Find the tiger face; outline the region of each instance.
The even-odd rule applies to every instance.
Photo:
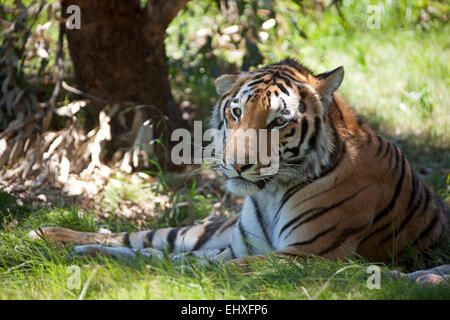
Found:
[[[306,181],[319,173],[321,167],[327,165],[329,154],[333,152],[333,133],[330,129],[327,117],[327,107],[332,100],[334,92],[342,82],[344,73],[343,67],[315,76],[311,72],[292,60],[284,61],[250,72],[223,75],[216,79],[216,89],[221,98],[214,110],[212,122],[221,135],[215,138],[216,159],[220,160],[218,166],[225,176],[227,188],[232,193],[243,196],[252,195],[263,189],[268,185],[285,185],[295,180]]]

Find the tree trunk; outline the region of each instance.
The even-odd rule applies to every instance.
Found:
[[[181,114],[171,94],[168,78],[167,61],[164,44],[165,30],[168,24],[188,0],[149,0],[144,8],[140,6],[140,1],[132,0],[62,0],[62,11],[63,17],[68,18],[67,8],[71,5],[79,6],[81,13],[81,29],[66,30],[70,54],[74,65],[78,86],[88,93],[102,98],[112,103],[120,103],[121,110],[132,105],[146,105],[139,109],[143,116],[143,120],[151,118],[155,128],[155,137],[159,138],[163,134],[167,140],[169,130],[177,127],[182,126]],[[124,113],[127,128],[121,128],[117,121],[113,122],[112,143],[107,147],[109,158],[115,150],[126,145],[125,139],[121,139],[131,128],[136,110]],[[168,127],[161,125],[156,125],[164,114],[169,120]]]

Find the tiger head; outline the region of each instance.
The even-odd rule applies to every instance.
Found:
[[[214,109],[211,122],[221,137],[215,137],[216,159],[220,160],[218,166],[226,178],[227,190],[238,195],[253,195],[269,184],[278,185],[290,183],[294,180],[305,181],[320,174],[321,170],[327,165],[334,146],[333,132],[327,114],[328,107],[333,99],[333,94],[342,82],[344,74],[343,66],[317,76],[294,60],[288,59],[279,63],[273,64],[254,71],[223,75],[215,80],[217,93],[222,96]],[[268,174],[263,174],[264,170],[273,166],[274,158],[277,163],[276,169]],[[261,156],[262,152],[268,156],[265,162]]]

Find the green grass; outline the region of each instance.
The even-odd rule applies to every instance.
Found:
[[[111,211],[108,218],[74,208],[35,208],[17,205],[12,197],[0,191],[0,299],[76,299],[83,293],[85,299],[378,299],[450,299],[450,289],[444,286],[425,287],[406,281],[388,281],[387,269],[401,266],[409,270],[447,263],[450,259],[449,247],[430,252],[426,258],[413,252],[402,261],[393,261],[388,266],[380,265],[382,272],[381,288],[371,290],[366,287],[368,264],[363,261],[335,262],[312,258],[298,263],[286,263],[273,259],[244,274],[218,266],[195,267],[191,270],[179,269],[167,262],[150,262],[141,257],[132,262],[109,259],[72,259],[69,255],[70,247],[57,247],[45,242],[32,240],[27,237],[28,231],[44,225],[62,226],[82,231],[97,231],[101,226],[115,232],[177,225],[188,219],[201,219],[217,208],[213,205],[220,200],[219,196],[197,191],[193,181],[159,172],[152,182],[135,181],[128,177],[116,177],[106,186],[103,206]],[[366,119],[378,132],[399,144],[414,168],[430,167],[434,171],[422,178],[450,203],[450,176],[438,171],[450,168],[450,64],[449,24],[406,21],[405,16],[408,5],[412,10],[412,20],[416,21],[420,11],[434,1],[396,1],[396,7],[389,8],[384,1],[344,1],[343,11],[347,22],[343,23],[332,7],[320,17],[301,15],[291,1],[277,1],[277,11],[285,21],[277,19],[279,34],[273,29],[268,30],[269,38],[258,45],[266,64],[288,56],[297,57],[317,72],[343,65],[346,71],[345,81],[339,91]],[[197,30],[215,25],[226,26],[227,22],[218,15],[213,2],[192,2],[171,24],[166,41],[174,94],[179,101],[187,100],[198,107],[197,118],[205,120],[217,98],[213,84],[214,77],[225,70],[224,61],[240,63],[229,51],[216,47],[214,38],[210,50],[217,55],[214,59],[207,58],[185,43],[193,42]],[[156,195],[166,196],[170,205],[154,207],[154,215],[140,218],[143,222],[126,219],[116,213],[121,200],[144,203]],[[366,28],[367,4],[385,4],[379,31]],[[69,288],[72,264],[80,267],[80,288]],[[183,62],[176,65],[175,60],[181,58]]]
[[[131,261],[103,257],[91,258],[70,256],[71,246],[57,246],[44,241],[33,240],[28,237],[28,232],[41,226],[61,226],[80,231],[97,231],[100,226],[115,232],[137,230],[136,225],[110,217],[105,219],[92,212],[85,212],[75,208],[59,208],[35,209],[17,204],[13,198],[0,190],[0,216],[4,222],[0,235],[0,299],[115,299],[450,299],[449,286],[423,287],[407,280],[392,280],[386,272],[394,266],[401,270],[406,270],[401,266],[407,263],[409,269],[425,268],[443,263],[450,258],[449,248],[432,250],[425,258],[413,251],[403,262],[395,261],[389,265],[377,264],[381,269],[381,289],[368,289],[367,284],[369,263],[361,259],[348,262],[330,261],[320,258],[309,258],[297,261],[285,261],[272,257],[266,262],[254,262],[251,269],[243,272],[220,264],[201,266],[192,258],[190,269],[180,268],[168,260],[152,261],[141,256]],[[79,271],[78,287],[74,280],[74,265]],[[148,226],[156,227],[161,220],[148,221]],[[161,211],[161,218],[166,214]],[[200,204],[205,200],[199,199]]]
[[[199,266],[192,261],[193,268],[187,270],[179,268],[166,261],[159,262],[146,260],[142,255],[133,261],[124,261],[108,258],[70,258],[70,247],[58,247],[42,241],[31,240],[27,236],[27,227],[39,224],[56,224],[80,230],[92,231],[92,221],[96,218],[91,214],[85,214],[83,219],[73,219],[78,213],[78,209],[64,210],[59,209],[30,213],[19,225],[0,234],[0,299],[77,299],[81,296],[86,299],[450,299],[450,290],[446,286],[430,287],[423,287],[408,281],[391,281],[386,273],[387,268],[381,264],[381,289],[367,289],[367,264],[362,261],[346,262],[335,262],[317,258],[310,258],[300,262],[283,261],[273,258],[266,262],[255,262],[251,270],[244,273],[221,265]],[[73,266],[78,267],[80,276],[79,287],[74,280]]]

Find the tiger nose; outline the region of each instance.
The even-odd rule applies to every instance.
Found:
[[[253,166],[252,164],[232,164],[235,169],[239,174],[243,172]]]

